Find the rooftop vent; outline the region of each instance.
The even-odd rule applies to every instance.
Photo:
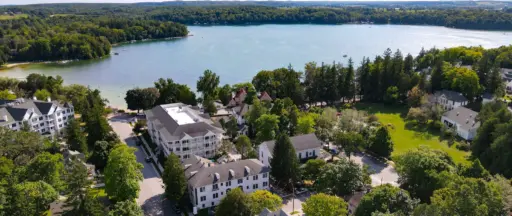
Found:
[[[3,116],[3,120],[7,122],[8,121],[8,117],[9,116],[5,115]]]
[[[37,99],[36,95],[35,97],[34,95],[33,100],[36,101]]]
[[[185,164],[184,168],[185,166],[185,169],[189,168],[192,164]]]
[[[216,181],[220,180],[220,174],[219,173],[215,173],[214,176],[214,180]]]
[[[47,97],[47,102],[51,102],[51,98],[49,97]]]
[[[466,123],[469,123],[469,119],[466,119]]]
[[[234,178],[235,177],[235,173],[234,170],[230,169],[229,170],[229,174],[231,178]]]
[[[459,116],[459,112],[457,112],[457,116]]]
[[[199,171],[192,171],[191,173],[190,171],[190,176],[196,175],[195,174]]]

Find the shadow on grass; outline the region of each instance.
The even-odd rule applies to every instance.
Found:
[[[370,114],[382,113],[385,114],[400,114],[400,116],[403,120],[406,116],[408,111],[407,107],[399,105],[389,105],[378,103],[368,103],[362,102],[354,105],[354,107],[358,110],[366,111]]]

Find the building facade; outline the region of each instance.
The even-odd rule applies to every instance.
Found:
[[[200,209],[213,207],[218,205],[223,197],[233,188],[239,188],[246,193],[250,193],[256,190],[269,189],[269,179],[270,171],[269,167],[264,165],[259,161],[255,159],[250,159],[222,164],[215,164],[204,158],[197,156],[192,156],[191,158],[185,159],[181,162],[184,168],[186,178],[188,182],[188,190],[190,199],[195,211]]]
[[[186,159],[196,155],[203,157],[210,158],[216,155],[218,147],[220,146],[224,131],[221,128],[215,127],[207,114],[203,114],[198,110],[194,109],[190,106],[180,103],[158,105],[150,110],[145,111],[149,135],[154,143],[158,145],[160,150],[167,156],[172,152],[182,159]]]
[[[477,133],[477,131],[480,125],[480,122],[476,121],[476,117],[478,113],[467,108],[463,107],[458,107],[443,114],[441,118],[441,122],[447,126],[456,130],[457,135],[466,140],[473,140]]]
[[[318,139],[314,133],[309,134],[300,135],[289,138],[296,152],[297,156],[300,161],[303,161],[311,158],[315,158],[319,156],[322,146],[322,142]],[[258,150],[259,155],[258,156],[260,162],[267,166],[270,166],[270,161],[272,157],[273,151],[275,145],[275,141],[266,141],[259,145]]]
[[[48,99],[45,101],[37,100],[37,98],[27,99],[20,98],[15,100],[0,100],[0,126],[2,126],[16,131],[21,130],[27,123],[31,130],[38,132],[43,135],[53,136],[58,135],[64,135],[64,130],[70,120],[74,119],[74,107],[69,103],[61,103]]]
[[[433,95],[434,99],[434,102],[440,105],[446,110],[451,110],[461,106],[464,106],[468,104],[468,99],[461,94],[461,93],[448,90],[440,90],[442,91],[438,91]]]

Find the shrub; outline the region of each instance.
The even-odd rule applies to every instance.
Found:
[[[443,126],[443,123],[441,121],[437,120],[433,121],[432,120],[429,124],[429,127],[434,130],[441,130]]]
[[[368,119],[368,123],[371,123],[378,122],[379,119],[378,118],[376,115],[373,114],[369,116]]]
[[[468,151],[470,150],[470,146],[467,142],[463,141],[460,142],[456,144],[456,148],[462,151]]]

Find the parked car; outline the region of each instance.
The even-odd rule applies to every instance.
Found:
[[[146,162],[150,163],[151,161],[151,157],[146,157],[145,160]]]

